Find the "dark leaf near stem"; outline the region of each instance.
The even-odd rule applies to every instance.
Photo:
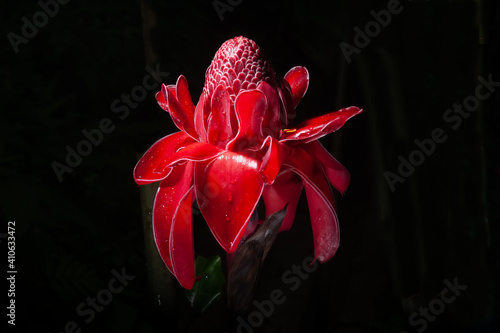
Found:
[[[229,270],[228,279],[228,303],[229,311],[236,315],[243,314],[249,309],[254,293],[255,287],[261,268],[268,253],[279,231],[287,210],[287,205],[282,210],[270,215],[257,229],[254,234],[244,241],[238,248],[235,253]]]

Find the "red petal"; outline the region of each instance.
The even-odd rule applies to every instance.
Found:
[[[194,258],[192,244],[192,231],[190,234],[187,223],[191,221],[192,186],[193,164],[190,162],[173,168],[169,176],[160,183],[153,208],[153,229],[155,241],[161,257],[168,268],[178,279],[184,287],[190,289],[191,280],[188,276],[192,273],[192,280],[194,284]],[[187,253],[183,254],[176,249],[176,245]],[[184,266],[178,262],[184,261]],[[191,250],[187,250],[190,244]]]
[[[278,90],[281,102],[281,108],[280,119],[283,127],[287,127],[289,123],[291,123],[295,117],[295,108],[293,102],[292,92],[289,83],[284,79],[280,79],[281,86]]]
[[[206,117],[205,113],[206,105],[205,105],[207,100],[206,98],[206,94],[203,92],[200,96],[199,102],[196,106],[195,111],[195,120],[194,118],[195,128],[197,133],[201,142],[208,142],[207,138],[206,123]]]
[[[363,110],[356,107],[349,107],[344,109],[308,120],[301,123],[294,128],[283,130],[280,139],[281,142],[290,140],[299,141],[296,143],[307,143],[318,139],[341,128],[348,119],[361,112]]]
[[[163,84],[162,86],[162,90],[158,91],[155,95],[155,97],[160,107],[164,110],[168,112],[168,107],[165,96],[163,92]]]
[[[348,170],[339,162],[323,147],[319,141],[314,141],[304,145],[304,149],[312,156],[318,160],[324,168],[329,181],[342,195],[348,188],[350,181],[350,174]]]
[[[233,138],[233,130],[231,124],[231,115],[230,108],[231,104],[228,92],[222,85],[219,85],[213,93],[211,101],[211,112],[207,128],[208,136],[208,142],[220,147],[225,147],[227,143]]]
[[[323,194],[319,192],[315,187],[309,185],[306,181],[304,185],[306,193],[309,209],[314,240],[315,258],[316,259],[323,263],[331,259],[335,254],[339,246],[339,225],[337,215],[333,206],[330,200],[326,200]]]
[[[267,103],[267,108],[264,115],[263,121],[261,126],[263,135],[265,137],[269,136],[276,137],[281,129],[280,111],[280,107],[279,96],[276,89],[272,87],[269,83],[263,81],[257,86],[257,90],[261,91],[266,97]]]
[[[261,195],[264,184],[260,171],[259,162],[246,156],[231,152],[227,152],[217,157],[213,161],[196,163],[195,172],[195,192],[199,208],[214,236],[227,253],[235,251]]]
[[[286,74],[284,78],[289,84],[292,92],[293,102],[295,108],[299,102],[305,94],[307,90],[309,83],[309,74],[306,68],[301,66],[296,66],[289,70]]]
[[[280,171],[283,161],[285,157],[285,148],[288,152],[289,147],[283,145],[275,139],[269,136],[265,141],[264,146],[268,146],[267,151],[262,160],[261,169],[262,174],[267,184],[272,184]]]
[[[335,253],[339,244],[339,232],[337,216],[334,207],[334,203],[330,188],[324,174],[323,168],[316,162],[314,158],[301,148],[294,148],[291,155],[288,156],[284,163],[288,166],[295,172],[300,175],[303,181],[307,196],[315,245],[315,258],[322,262],[329,260]]]
[[[150,183],[164,179],[169,173],[171,169],[163,168],[158,169],[159,166],[164,165],[167,160],[179,149],[190,145],[195,142],[195,141],[183,132],[177,132],[162,138],[152,145],[149,149],[139,161],[135,167],[134,172],[134,180],[139,185]]]
[[[170,239],[170,252],[172,267],[176,277],[181,285],[186,289],[192,289],[195,281],[195,261],[193,239],[192,214],[193,194],[193,187],[191,187],[180,201],[171,224]],[[192,168],[191,163],[188,167]]]
[[[160,173],[166,172],[164,171],[180,163],[187,161],[202,161],[211,159],[223,153],[225,151],[218,148],[208,143],[200,142],[195,142],[182,148],[162,161],[162,163],[159,163],[154,171]]]
[[[192,101],[189,90],[187,79],[182,75],[180,75],[177,81],[176,86],[176,98],[179,103],[184,111],[190,123],[190,126],[194,128],[194,115],[195,107]]]
[[[262,124],[267,106],[266,96],[260,90],[248,90],[240,93],[236,99],[235,104],[235,111],[238,119],[239,129],[235,138],[227,144],[227,149],[233,151],[241,151],[249,147],[259,146],[263,143],[264,139],[262,132]]]
[[[285,231],[290,229],[294,220],[297,206],[303,186],[301,179],[295,173],[290,171],[291,172],[286,172],[278,176],[272,185],[265,186],[262,196],[264,200],[266,211],[266,217],[280,210],[288,203],[287,213],[281,225],[280,231]]]
[[[185,132],[196,140],[198,136],[195,130],[194,123],[194,105],[189,94],[187,83],[187,81],[183,75],[178,78],[176,87],[162,85],[162,91],[168,106],[168,110],[175,125],[181,130]],[[181,100],[177,98],[183,98]]]

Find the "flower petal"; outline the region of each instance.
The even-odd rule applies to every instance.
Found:
[[[206,109],[207,98],[205,92],[201,93],[198,103],[195,109],[195,117],[194,122],[196,131],[199,137],[200,141],[204,142],[208,142],[207,136],[206,123],[207,120]]]
[[[292,93],[290,85],[285,79],[280,79],[280,87],[278,91],[280,97],[281,105],[280,119],[283,127],[287,127],[289,123],[291,123],[295,117],[295,106],[294,108]]]
[[[257,89],[263,93],[266,97],[267,103],[267,108],[264,115],[262,124],[261,124],[263,136],[265,137],[269,136],[276,137],[281,129],[280,110],[280,103],[278,94],[277,89],[273,88],[270,84],[265,81],[263,81],[258,84]]]
[[[134,170],[134,180],[139,185],[150,183],[164,179],[169,173],[171,169],[165,168],[158,168],[159,166],[164,165],[167,160],[179,149],[190,145],[195,142],[193,139],[183,132],[177,132],[166,136],[154,143],[138,162]]]
[[[261,195],[264,185],[260,171],[260,166],[258,161],[243,155],[231,152],[227,152],[218,156],[213,161],[197,162],[195,169],[195,191],[198,204],[200,210],[214,236],[225,251],[230,253],[235,251]]]
[[[176,86],[176,98],[180,105],[184,111],[189,121],[189,125],[194,128],[194,115],[195,107],[192,100],[189,90],[187,79],[182,75],[180,75],[177,81]]]
[[[296,107],[299,102],[305,94],[308,88],[309,82],[309,74],[306,68],[301,66],[296,66],[289,70],[286,74],[284,78],[290,85],[291,91],[292,91],[292,95],[294,107]]]
[[[170,271],[181,283],[186,288],[191,284],[191,280],[188,276],[192,274],[192,280],[194,284],[194,262],[192,242],[192,231],[190,234],[188,224],[191,220],[192,187],[193,165],[192,161],[173,168],[169,176],[161,182],[157,192],[153,209],[153,230],[155,241],[162,259]],[[184,264],[179,264],[180,261],[184,261]]]
[[[349,107],[344,109],[343,109],[305,121],[299,124],[294,128],[283,130],[280,137],[280,142],[289,141],[297,141],[292,144],[301,143],[307,143],[316,140],[341,128],[348,119],[361,112],[363,110],[356,107]]]
[[[166,99],[164,94],[163,89],[159,91],[155,94],[155,97],[160,107],[164,110],[168,112],[168,107]]]
[[[195,142],[180,149],[176,152],[169,156],[160,163],[159,163],[154,171],[160,173],[164,173],[166,169],[168,169],[180,163],[187,161],[202,161],[211,159],[223,153],[225,151],[218,148],[208,143],[202,142]]]
[[[211,101],[211,112],[207,128],[208,136],[208,142],[219,147],[225,147],[227,143],[234,137],[231,122],[231,104],[228,91],[224,87],[223,85],[219,85],[213,93]]]
[[[350,181],[350,175],[349,171],[328,152],[319,141],[313,141],[303,146],[306,151],[320,162],[324,169],[330,183],[343,195],[347,189],[349,185]]]
[[[169,112],[173,121],[178,128],[190,135],[193,139],[197,140],[198,136],[195,130],[194,123],[194,112],[195,108],[190,96],[186,78],[181,74],[178,79],[175,87],[162,85],[162,92],[167,103]]]
[[[250,147],[254,147],[259,146],[263,143],[264,139],[262,131],[262,124],[267,106],[266,96],[260,90],[248,90],[240,93],[237,97],[235,103],[235,110],[238,120],[239,127],[238,132],[234,139],[227,144],[227,149],[233,151],[241,151]]]
[[[191,186],[181,200],[174,215],[171,226],[170,237],[170,252],[172,267],[176,277],[179,282],[184,288],[189,290],[193,287],[195,280],[195,260],[193,238],[192,216],[193,192],[193,186]],[[189,167],[192,168],[191,163],[189,163]]]
[[[280,171],[285,155],[288,151],[289,147],[282,144],[277,140],[272,137],[268,136],[265,141],[263,145],[263,150],[267,145],[267,151],[262,160],[260,170],[264,179],[266,182],[266,184],[272,184]]]
[[[339,245],[339,234],[338,219],[335,210],[333,197],[322,167],[314,158],[301,148],[295,147],[292,152],[285,161],[284,165],[288,166],[302,178],[306,192],[309,208],[314,239],[315,249],[315,258],[322,262],[329,260],[335,253]]]
[[[340,244],[339,227],[338,218],[335,210],[330,200],[326,200],[323,193],[318,192],[317,188],[306,183],[305,181],[304,186],[306,193],[308,203],[311,222],[314,240],[315,256],[313,257],[323,263],[331,259],[335,254]]]
[[[286,215],[281,226],[280,231],[285,231],[290,229],[294,221],[297,207],[301,192],[302,192],[303,184],[300,177],[293,172],[289,171],[281,174],[277,177],[273,184],[265,186],[262,196],[265,204],[266,212],[266,217],[280,210],[288,203],[288,207]]]

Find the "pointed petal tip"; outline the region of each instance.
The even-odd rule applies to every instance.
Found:
[[[309,72],[305,67],[301,66],[295,66],[286,73],[284,79],[288,82],[290,86],[292,91],[293,101],[294,106],[296,106],[305,94],[307,91],[309,83]]]
[[[341,128],[345,123],[349,119],[363,111],[364,110],[354,106],[343,108],[339,110],[310,119],[304,121],[293,128],[282,130],[280,137],[280,142],[289,141],[295,141],[295,144],[300,143],[308,143],[316,140]]]
[[[159,106],[164,110],[168,112],[168,104],[167,104],[165,95],[162,89],[155,94],[155,98]]]
[[[348,107],[344,109],[343,110],[343,111],[352,112],[354,116],[355,115],[356,115],[360,113],[365,109],[354,106],[351,106],[349,107]]]
[[[176,82],[176,86],[178,87],[180,85],[184,85],[184,83],[187,87],[187,81],[186,77],[182,74],[180,74]]]
[[[337,252],[339,248],[340,244],[339,240],[337,238],[337,241],[331,245],[330,249],[328,250],[323,250],[323,252],[318,254],[315,254],[315,260],[317,260],[322,264],[327,262],[333,258]]]
[[[239,154],[228,151],[210,161],[201,162],[196,164],[195,179],[195,190],[197,202],[203,216],[213,235],[226,252],[231,253],[235,251],[262,193],[264,186],[264,182],[259,170],[260,166],[258,161]]]

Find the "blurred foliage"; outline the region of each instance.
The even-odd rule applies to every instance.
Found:
[[[192,308],[198,313],[204,313],[220,299],[222,289],[225,283],[225,277],[222,268],[221,260],[219,256],[214,256],[210,258],[205,258],[201,256],[197,256],[195,263],[197,280],[191,290],[186,290],[186,295],[190,302]]]
[[[296,64],[308,67],[311,77],[309,90],[299,105],[297,122],[350,104],[364,107],[366,111],[337,132],[323,139],[323,143],[352,173],[352,184],[344,197],[337,196],[342,242],[338,255],[303,282],[297,291],[285,293],[287,299],[258,330],[264,332],[398,332],[408,327],[408,318],[417,306],[425,306],[443,289],[443,280],[457,277],[469,287],[425,332],[492,332],[498,329],[498,282],[500,278],[500,216],[499,95],[498,91],[456,131],[447,131],[448,139],[392,194],[383,177],[384,171],[397,171],[398,155],[407,156],[415,147],[413,140],[427,138],[434,128],[443,126],[443,112],[474,92],[478,76],[492,73],[499,82],[499,4],[495,1],[401,1],[404,10],[347,64],[338,45],[343,41],[353,43],[355,25],[361,28],[372,19],[371,10],[387,9],[387,1],[243,1],[220,20],[210,1],[173,1],[145,0],[157,17],[146,36],[162,70],[170,73],[166,83],[173,83],[179,74],[187,76],[195,102],[203,86],[204,72],[217,48],[227,39],[240,34],[254,39],[270,58],[279,76]],[[0,15],[3,35],[1,48],[0,177],[0,215],[4,221],[15,220],[18,278],[18,322],[30,329],[51,332],[62,331],[67,321],[77,321],[86,332],[218,331],[224,324],[225,306],[217,306],[200,316],[192,311],[181,287],[176,285],[170,313],[160,317],[149,299],[139,193],[131,174],[139,155],[160,137],[176,129],[168,118],[156,105],[152,91],[124,120],[110,109],[113,101],[130,92],[147,76],[140,1],[73,1],[59,7],[58,13],[15,54],[6,36],[10,31],[20,34],[23,15],[30,20],[40,8],[37,2],[5,0]],[[303,197],[294,227],[278,236],[264,266],[255,298],[263,301],[276,288],[286,290],[281,274],[314,252],[306,201]],[[76,312],[76,306],[109,285],[112,270],[123,267],[137,277],[88,325]],[[102,118],[109,118],[117,129],[103,136],[103,141],[59,182],[51,166],[52,161],[65,162],[67,145],[74,148],[85,138],[81,131],[97,128]],[[195,228],[197,248],[210,249],[213,240],[209,230]]]

